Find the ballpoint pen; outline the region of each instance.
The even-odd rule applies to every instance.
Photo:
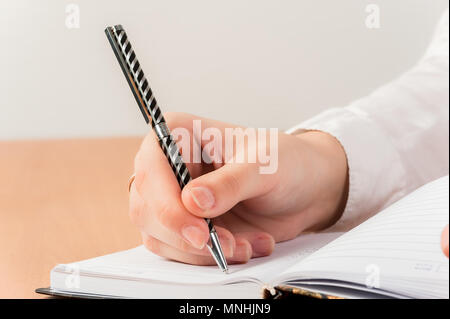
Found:
[[[183,160],[176,143],[173,139],[167,126],[164,118],[152,91],[139,63],[125,31],[121,25],[106,28],[105,32],[108,39],[141,111],[147,123],[151,122],[152,127],[158,139],[160,146],[167,158],[181,188],[183,188],[191,179],[190,174]],[[214,225],[210,219],[205,219],[209,229],[210,239],[207,244],[208,249],[221,270],[227,274],[228,268]]]

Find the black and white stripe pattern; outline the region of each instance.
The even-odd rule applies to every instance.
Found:
[[[180,186],[182,188],[192,179],[187,168],[178,149],[176,142],[170,136],[160,139],[159,139],[159,143],[164,153],[169,160],[169,162]]]
[[[134,51],[122,26],[117,25],[112,28],[108,27],[105,31],[133,92],[140,107],[143,107],[142,111],[147,122],[151,117],[152,126],[158,138],[160,145],[170,164],[179,184],[182,189],[191,179],[188,169],[183,160],[176,143],[173,139],[165,123],[165,120],[142,69]],[[223,271],[227,271],[227,267],[226,260],[223,254],[218,237],[211,220],[205,217],[210,233],[211,239],[207,246],[210,250],[214,258]]]
[[[191,180],[190,174],[185,164],[182,159],[182,157],[175,142],[170,135],[159,140],[159,143],[164,153],[169,160],[170,165],[176,177],[182,190],[186,184]],[[212,231],[213,229],[213,225],[210,219],[205,219],[208,225],[209,230]]]
[[[132,75],[136,86],[144,102],[148,112],[152,119],[152,127],[157,129],[159,124],[164,124],[164,126],[167,131],[162,135],[157,133],[160,145],[170,164],[180,186],[182,188],[192,179],[175,142],[165,126],[165,120],[155,98],[134,51],[132,48],[125,32],[121,26],[114,26],[114,35],[117,43],[120,48],[123,57],[127,65],[129,71]]]
[[[157,124],[165,122],[164,118],[143,71],[125,32],[121,26],[114,26],[114,34],[117,42],[122,52],[122,55],[127,64],[128,68],[134,79],[134,81],[145,104],[148,112],[152,118],[152,125],[154,128]],[[181,189],[192,179],[186,165],[183,161],[177,145],[170,134],[163,137],[159,136],[158,135],[159,143],[164,153],[169,160],[170,165],[176,177]],[[211,231],[213,226],[209,219],[206,220]]]
[[[131,45],[125,32],[121,26],[114,26],[114,35],[119,46],[122,52],[122,56],[127,64],[128,68],[134,79],[134,83],[135,83],[144,102],[148,112],[152,119],[152,126],[156,125],[156,124],[161,122],[165,122],[161,111],[155,98],[134,51]]]

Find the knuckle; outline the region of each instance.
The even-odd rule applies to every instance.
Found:
[[[164,227],[170,230],[172,230],[174,226],[174,220],[173,215],[174,209],[173,205],[167,203],[163,203],[159,205],[158,204],[157,214],[156,212],[156,217],[159,223]]]

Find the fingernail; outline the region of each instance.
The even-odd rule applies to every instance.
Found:
[[[205,210],[209,209],[213,207],[215,201],[214,196],[211,191],[207,188],[203,187],[195,187],[190,190],[192,197],[194,201],[200,209]]]
[[[206,244],[204,239],[205,237],[203,232],[199,227],[193,226],[187,226],[182,229],[182,236],[193,246],[198,249],[203,249],[205,245]]]
[[[254,241],[252,243],[253,257],[258,257],[270,255],[272,252],[274,247],[274,243],[273,239],[269,237],[265,237]]]

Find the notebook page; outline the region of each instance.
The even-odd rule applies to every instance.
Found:
[[[304,258],[342,234],[343,233],[324,233],[320,234],[310,234],[301,236],[291,241],[277,244],[271,256],[252,259],[246,264],[234,265],[229,266],[230,274],[224,274],[215,266],[200,266],[190,265],[164,259],[150,252],[144,246],[71,264],[56,266],[53,271],[68,273],[78,272],[82,275],[92,275],[111,278],[138,280],[147,280],[159,282],[183,284],[222,284],[247,280],[258,281],[266,283],[285,269]]]
[[[449,284],[449,261],[443,254],[440,247],[440,239],[442,230],[449,221],[449,179],[447,175],[420,188],[334,241],[327,245],[298,264],[286,270],[281,276],[285,280],[303,277],[343,280],[404,294],[408,296],[437,297],[448,298]]]

